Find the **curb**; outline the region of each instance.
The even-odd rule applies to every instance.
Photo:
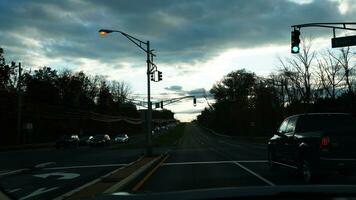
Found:
[[[131,174],[127,177],[122,180],[104,191],[105,194],[110,194],[118,191],[123,189],[127,186],[132,184],[138,178],[148,170],[152,168],[152,166],[158,163],[163,157],[163,155],[160,155],[160,156],[151,161],[143,166],[139,169]]]

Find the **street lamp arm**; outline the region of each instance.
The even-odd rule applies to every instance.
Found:
[[[144,48],[142,44],[146,45],[147,48],[148,43],[146,42],[144,42],[132,36],[120,31],[116,31],[118,32],[125,36],[128,39],[141,49],[147,53],[150,53],[148,52],[147,52],[146,48]]]

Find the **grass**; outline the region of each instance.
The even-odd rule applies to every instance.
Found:
[[[180,123],[175,127],[167,131],[161,135],[153,138],[153,146],[156,147],[160,147],[173,146],[177,145],[179,141],[182,137],[184,132],[185,127],[185,123]]]

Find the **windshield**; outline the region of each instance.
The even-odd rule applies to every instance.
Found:
[[[356,186],[356,71],[356,0],[115,0],[64,0],[56,1],[0,0],[0,200],[3,195],[22,200],[99,198],[106,195],[131,193],[144,195],[149,199],[151,194],[203,190],[216,191],[225,188],[250,191],[249,197],[267,192],[261,188],[287,189],[302,186],[309,192],[321,187]]]

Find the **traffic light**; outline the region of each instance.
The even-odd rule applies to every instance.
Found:
[[[196,106],[197,104],[195,96],[193,99],[193,105]]]
[[[151,81],[155,81],[155,74],[153,73],[151,73]]]
[[[291,53],[295,54],[299,53],[300,49],[300,37],[299,39],[300,35],[300,31],[295,29],[291,33]]]
[[[163,109],[163,101],[161,101],[160,105],[161,103],[161,109]]]
[[[159,108],[160,107],[160,103],[155,103],[155,108]]]
[[[162,79],[162,72],[160,71],[158,71],[158,81],[161,81]]]

